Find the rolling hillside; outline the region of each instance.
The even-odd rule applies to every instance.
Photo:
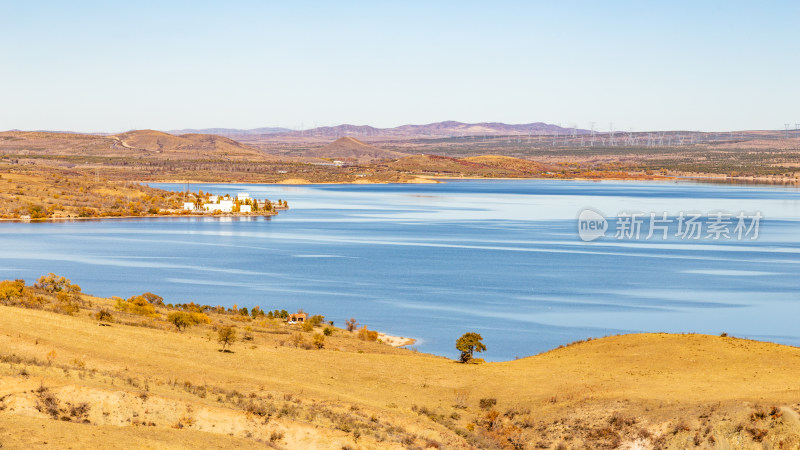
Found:
[[[319,349],[307,344],[315,331],[305,332],[279,321],[243,318],[238,314],[208,313],[212,323],[178,331],[164,319],[171,309],[156,305],[154,317],[115,310],[113,300],[84,296],[80,309],[71,316],[48,311],[58,300],[38,300],[27,308],[0,305],[0,442],[7,448],[76,445],[82,447],[117,443],[123,447],[187,448],[201,446],[253,448],[267,444],[276,448],[624,448],[660,449],[696,448],[797,448],[800,443],[800,389],[795,385],[800,368],[800,349],[768,343],[707,335],[637,334],[589,340],[516,361],[464,365],[447,359],[361,340],[355,334],[336,328]],[[226,352],[221,352],[216,338],[219,327],[233,325],[240,339]],[[104,308],[114,316],[99,322],[94,316]]]
[[[42,132],[27,132],[17,131],[0,133],[0,152],[15,155],[65,156],[114,158],[151,159],[203,159],[240,160],[244,159],[263,160],[268,159],[267,155],[248,146],[225,137],[201,134],[189,134],[178,136],[152,130],[137,130],[109,136],[66,133]]]
[[[264,155],[260,152],[245,145],[225,137],[205,134],[186,134],[179,136],[152,130],[138,130],[112,136],[119,145],[125,148],[160,153],[166,153],[173,156],[192,157],[219,157],[233,159],[243,159],[248,158],[263,159]]]

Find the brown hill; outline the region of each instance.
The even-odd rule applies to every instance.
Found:
[[[435,155],[424,154],[422,155],[413,155],[405,157],[388,164],[390,168],[397,170],[409,172],[430,172],[453,173],[468,173],[479,172],[488,167],[486,165],[471,162],[460,159]]]
[[[82,155],[86,154],[110,156],[114,153],[111,148],[114,142],[107,137],[81,134],[32,131],[9,131],[0,133],[0,152],[12,155],[40,155],[44,154],[57,155]]]
[[[134,130],[111,137],[117,137],[123,147],[158,152],[191,146],[187,141],[176,136],[162,132],[153,130]]]
[[[212,156],[223,156],[237,158],[263,158],[263,154],[257,150],[228,138],[214,135],[198,134],[188,134],[177,136],[154,130],[135,130],[121,134],[112,136],[122,147],[159,153],[182,154],[200,156],[205,155]]]
[[[0,152],[19,156],[32,155],[95,157],[133,157],[140,158],[169,159],[262,160],[267,159],[264,153],[228,138],[213,135],[193,134],[178,136],[152,130],[136,130],[116,135],[104,136],[71,133],[11,131],[0,133]]]
[[[531,161],[508,157],[504,157],[492,155],[459,159],[435,155],[412,155],[387,164],[392,169],[404,172],[450,176],[485,177],[520,177],[542,172],[543,165]]]
[[[496,168],[518,172],[522,174],[537,174],[549,170],[547,166],[537,162],[529,160],[505,156],[499,155],[483,155],[471,157],[462,158],[466,161],[477,163]]]
[[[382,149],[372,146],[352,137],[342,137],[331,143],[322,147],[305,152],[304,156],[310,156],[310,157],[365,161],[372,160],[391,160],[401,158],[408,155],[403,153]]]

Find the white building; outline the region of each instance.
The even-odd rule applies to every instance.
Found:
[[[249,193],[245,192],[239,192],[237,196],[238,200],[241,201],[248,199],[249,199]]]
[[[193,202],[184,202],[183,207],[184,210],[193,211],[195,210],[195,203]]]
[[[202,206],[204,210],[214,212],[212,211],[227,212],[232,212],[234,204],[233,200],[222,200],[218,203],[206,203]]]
[[[225,199],[227,200],[221,200],[218,205],[220,211],[225,212],[232,212],[234,204],[234,200]]]
[[[208,201],[210,203],[217,203],[218,199],[218,196],[214,195],[210,195]]]
[[[252,212],[252,208],[251,205],[240,205],[240,212],[243,213],[248,213]]]

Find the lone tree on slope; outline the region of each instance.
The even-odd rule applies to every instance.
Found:
[[[235,330],[231,327],[222,327],[218,332],[218,341],[222,346],[222,351],[225,352],[227,347],[231,346],[236,340],[236,334]]]
[[[486,346],[481,342],[483,337],[479,334],[474,332],[467,332],[456,341],[456,346],[457,350],[461,351],[460,361],[463,363],[469,363],[473,358],[473,351],[481,352],[486,350]]]

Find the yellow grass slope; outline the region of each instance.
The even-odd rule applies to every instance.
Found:
[[[44,311],[0,306],[0,442],[8,448],[78,441],[90,446],[113,439],[130,447],[171,448],[196,446],[191,442],[207,442],[206,446],[244,446],[261,443],[290,448],[389,448],[435,446],[450,448],[488,447],[529,448],[687,448],[775,448],[800,447],[800,384],[800,349],[768,343],[704,335],[645,334],[608,337],[556,349],[540,355],[509,362],[465,366],[443,358],[355,340],[339,329],[323,350],[303,350],[285,345],[283,329],[253,327],[254,339],[234,345],[234,353],[221,353],[211,328],[198,327],[181,334],[173,330],[124,325],[100,326],[84,312],[72,317]],[[58,398],[69,423],[40,412],[49,392]],[[70,413],[66,402],[88,404],[90,410],[84,415]],[[262,414],[247,401],[259,403],[271,413]],[[84,417],[90,424],[74,423]]]

